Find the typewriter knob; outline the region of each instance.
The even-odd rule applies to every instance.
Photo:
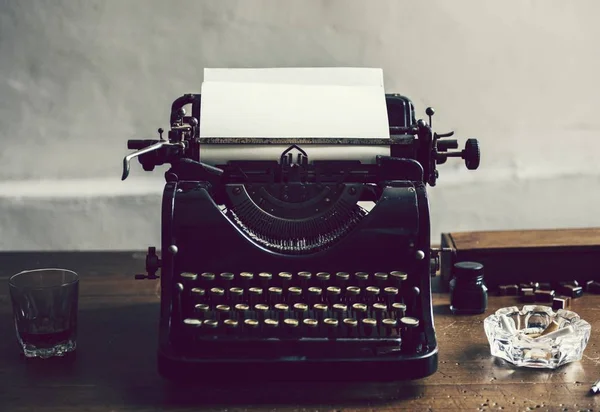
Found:
[[[476,139],[468,139],[466,142],[464,151],[462,157],[464,158],[466,167],[470,170],[474,170],[478,168],[480,164],[480,150],[478,142]]]
[[[429,119],[429,126],[432,127],[432,117],[435,113],[435,110],[431,107],[427,107],[426,109],[426,113]]]

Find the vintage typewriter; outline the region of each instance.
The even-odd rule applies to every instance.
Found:
[[[231,161],[215,166],[200,162],[203,145],[240,144],[240,139],[200,138],[199,129],[201,94],[187,94],[172,103],[168,136],[165,140],[161,128],[157,140],[128,140],[128,149],[137,150],[124,158],[123,180],[129,175],[130,161],[136,157],[146,172],[168,163],[162,205],[162,233],[160,258],[155,248],[149,248],[146,263],[147,274],[135,276],[140,279],[160,279],[161,293],[158,345],[158,371],[165,378],[177,380],[213,379],[373,380],[377,381],[417,379],[437,371],[437,346],[432,310],[430,279],[436,257],[430,245],[430,217],[426,185],[434,186],[438,177],[436,166],[451,157],[463,158],[468,169],[478,169],[480,158],[478,140],[468,139],[463,150],[449,151],[458,148],[458,141],[450,138],[453,133],[435,134],[431,127],[432,108],[426,110],[429,120],[416,120],[412,100],[397,94],[386,95],[391,138],[369,139],[367,144],[389,146],[389,156],[380,156],[370,165],[360,161],[311,161],[303,148],[313,144],[366,144],[364,139],[242,139],[242,143],[290,145],[278,158],[267,161]],[[374,202],[370,212],[361,202]]]

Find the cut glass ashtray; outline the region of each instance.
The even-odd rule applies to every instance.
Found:
[[[571,362],[581,360],[584,351],[590,336],[591,326],[576,313],[572,311],[561,309],[555,312],[548,306],[526,305],[520,310],[517,306],[503,308],[498,310],[484,320],[484,329],[490,345],[491,354],[520,367],[539,368],[547,368],[554,369]]]

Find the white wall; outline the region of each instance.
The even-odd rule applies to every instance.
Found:
[[[600,71],[600,55],[598,51],[600,3],[592,0],[569,2],[555,0],[373,1],[256,0],[236,1],[85,0],[0,0],[0,223],[0,249],[139,249],[158,242],[163,167],[149,175],[135,165],[131,181],[119,181],[127,138],[153,138],[158,127],[166,129],[171,101],[183,93],[200,91],[203,67],[354,66],[383,67],[387,92],[399,92],[412,98],[422,116],[427,105],[436,107],[435,128],[440,131],[455,130],[460,139],[479,137],[483,152],[480,171],[468,172],[458,160],[441,166],[439,185],[430,190],[434,241],[441,231],[515,228],[600,226],[600,162],[596,161],[600,146],[600,90],[596,76]]]

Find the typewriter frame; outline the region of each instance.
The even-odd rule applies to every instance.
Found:
[[[431,296],[431,264],[434,259],[430,245],[430,217],[426,185],[435,186],[438,175],[436,165],[445,162],[448,157],[463,157],[470,169],[477,168],[479,161],[478,147],[475,159],[473,149],[449,154],[448,149],[457,147],[456,141],[439,141],[453,134],[439,135],[433,133],[430,125],[433,110],[428,108],[429,124],[422,120],[416,121],[413,105],[409,98],[396,94],[387,94],[386,99],[391,137],[387,139],[369,139],[368,144],[390,145],[390,156],[378,156],[376,165],[361,165],[357,162],[337,162],[349,170],[360,170],[360,175],[345,177],[347,183],[358,183],[370,180],[384,182],[385,189],[377,194],[365,194],[364,200],[375,200],[387,190],[393,196],[394,191],[407,190],[414,194],[418,207],[418,231],[409,246],[405,245],[404,254],[414,260],[412,277],[422,293],[418,294],[421,321],[427,326],[424,331],[428,345],[423,354],[413,356],[348,358],[344,359],[330,358],[296,360],[255,358],[250,357],[230,359],[190,358],[173,344],[173,334],[177,334],[172,322],[176,310],[178,293],[174,281],[181,253],[174,225],[174,207],[176,197],[190,193],[198,199],[206,197],[211,187],[222,185],[224,164],[213,167],[201,163],[201,144],[289,144],[301,151],[304,144],[366,144],[363,139],[199,139],[199,129],[201,98],[200,94],[187,94],[175,100],[171,107],[169,141],[162,140],[162,129],[160,140],[130,140],[127,148],[138,149],[138,159],[144,170],[151,171],[157,165],[168,163],[172,166],[165,174],[166,184],[163,192],[162,213],[161,258],[150,248],[146,264],[148,275],[138,275],[138,278],[157,279],[156,272],[160,270],[161,294],[158,348],[158,371],[162,376],[171,380],[203,380],[200,370],[211,370],[210,379],[248,378],[274,376],[279,380],[351,380],[390,381],[421,378],[433,374],[437,369],[438,348],[434,330]],[[286,159],[283,153],[279,163],[282,178],[296,172],[284,164]],[[230,182],[240,183],[240,176],[231,172],[226,178]],[[128,175],[130,157],[125,161],[123,180]],[[183,107],[192,104],[191,116],[186,116]],[[319,172],[314,172],[311,178],[318,179]],[[285,376],[278,372],[286,370]]]

